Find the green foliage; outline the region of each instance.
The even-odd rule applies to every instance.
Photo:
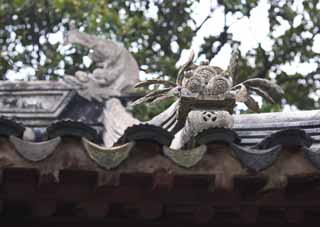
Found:
[[[139,0],[131,1],[120,0],[116,1],[102,0],[89,0],[85,1],[71,0],[28,0],[24,1],[0,0],[0,35],[2,43],[2,55],[0,65],[0,75],[5,75],[6,71],[12,67],[19,72],[19,66],[13,64],[20,61],[37,69],[36,79],[42,79],[46,76],[58,78],[57,69],[65,69],[66,73],[73,74],[78,68],[83,68],[82,55],[87,53],[79,48],[73,49],[67,54],[62,54],[57,51],[58,44],[53,45],[48,42],[48,34],[67,29],[69,21],[75,21],[78,28],[82,28],[86,32],[104,36],[120,42],[132,51],[142,70],[148,73],[155,73],[160,76],[176,74],[175,64],[180,55],[182,49],[190,47],[193,36],[192,29],[188,23],[192,20],[189,11],[193,1],[155,1],[157,2]],[[30,46],[30,50],[26,48],[21,54],[14,49],[19,44],[25,47]],[[156,9],[155,15],[151,17],[145,14],[152,7]],[[178,47],[177,51],[170,48],[173,41]],[[45,61],[41,61],[41,54],[47,57]],[[11,39],[12,33],[16,35]]]
[[[320,68],[320,62],[319,53],[314,52],[312,48],[314,39],[320,30],[320,15],[319,2],[314,0],[309,0],[303,1],[303,11],[299,12],[294,4],[297,1],[288,0],[286,1],[270,1],[269,15],[270,31],[269,37],[274,43],[270,51],[265,51],[260,45],[246,53],[242,53],[242,58],[240,64],[238,82],[242,81],[247,78],[255,77],[271,79],[271,75],[275,75],[277,83],[282,86],[285,92],[285,99],[281,104],[287,104],[294,105],[300,109],[312,109],[320,107],[319,102],[310,97],[310,94],[314,94],[319,90]],[[223,31],[219,34],[215,36],[210,36],[205,39],[206,42],[202,45],[202,49],[201,53],[206,55],[209,59],[217,55],[222,47],[227,44],[234,45],[235,43],[229,30],[229,26],[226,24]],[[220,4],[225,6],[225,14],[230,13],[235,14],[237,12],[244,16],[249,16],[251,9],[257,5],[258,1],[243,1],[218,0]],[[306,63],[315,62],[318,66],[315,70],[305,75],[298,73],[290,74],[282,70],[281,66],[292,63],[297,60],[301,63]],[[287,22],[290,27],[285,33],[279,36],[275,36],[273,32],[280,26],[282,22]],[[280,110],[278,105],[268,105],[264,104],[261,111],[272,111]],[[293,21],[297,16],[301,17],[301,23],[295,27]],[[254,59],[254,65],[248,63],[248,59]]]
[[[192,5],[199,1],[189,0],[178,1],[152,0],[113,0],[0,0],[0,42],[1,46],[0,63],[0,74],[3,78],[8,70],[18,71],[25,66],[30,66],[36,70],[35,77],[29,79],[56,79],[65,73],[72,75],[79,69],[89,70],[94,69],[94,64],[86,69],[82,59],[89,51],[76,46],[66,51],[61,51],[62,44],[49,42],[50,34],[67,30],[70,21],[76,21],[76,27],[90,33],[95,34],[121,42],[131,51],[138,62],[141,70],[148,74],[156,75],[161,78],[167,76],[174,82],[177,71],[175,65],[183,49],[190,48],[193,38],[201,27],[196,27],[192,17],[193,9]],[[280,66],[293,62],[297,57],[300,62],[310,62],[311,59],[319,65],[319,55],[312,50],[313,40],[320,30],[320,11],[317,7],[318,1],[312,0],[303,1],[303,12],[298,12],[292,0],[285,1],[269,1],[270,5],[269,12],[270,31],[269,38],[274,41],[271,51],[264,50],[260,45],[246,53],[242,53],[239,72],[238,82],[251,77],[270,78],[271,75],[276,75],[276,80],[285,90],[286,103],[294,105],[301,109],[319,108],[319,104],[310,97],[310,93],[314,93],[318,89],[320,67],[307,75],[295,74],[291,75],[283,71]],[[231,25],[226,23],[223,30],[217,35],[207,35],[199,53],[210,59],[217,55],[222,48],[228,44],[232,46],[238,43],[233,37],[229,29]],[[211,13],[220,7],[224,7],[225,21],[227,21],[227,15],[235,15],[249,17],[252,9],[258,5],[258,0],[218,0],[218,6],[213,8]],[[160,105],[156,105],[140,107],[133,111],[142,119],[148,119],[171,103],[167,101]],[[273,32],[284,20],[291,26],[286,32],[278,37],[274,36]],[[265,105],[261,108],[266,111],[279,110],[279,105]],[[293,26],[293,20],[298,16],[302,17],[301,22],[298,26]]]
[[[162,104],[160,106],[159,103],[153,103],[141,104],[134,107],[132,111],[137,118],[142,121],[146,121],[150,119],[156,115],[160,113],[165,109],[166,109],[173,103],[174,99],[175,98],[169,98],[171,99],[164,100],[160,103]]]

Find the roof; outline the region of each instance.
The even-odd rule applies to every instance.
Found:
[[[124,171],[129,167],[130,159],[139,154],[140,150],[144,150],[145,146],[153,148],[159,153],[153,158],[163,160],[166,164],[155,163],[152,170],[144,170],[145,162],[152,161],[151,156],[146,160],[142,159],[138,162],[143,163],[139,171],[152,171],[166,165],[170,169],[184,172],[186,167],[179,160],[179,153],[184,154],[184,160],[188,159],[186,155],[190,154],[188,162],[192,162],[192,158],[198,159],[191,167],[191,173],[206,169],[209,173],[214,166],[204,168],[206,160],[215,159],[211,154],[213,149],[222,145],[230,157],[238,162],[237,166],[245,172],[249,170],[257,172],[266,170],[280,159],[282,150],[290,149],[297,150],[308,159],[303,162],[309,162],[311,166],[318,167],[320,164],[317,158],[317,150],[320,146],[320,119],[319,111],[302,111],[298,113],[283,113],[251,114],[236,116],[234,129],[209,129],[197,135],[196,140],[197,146],[186,151],[180,151],[173,155],[169,152],[169,145],[174,136],[160,127],[146,124],[135,125],[127,129],[117,142],[117,150],[121,151],[130,150],[117,165],[117,169],[112,171]],[[0,123],[0,134],[3,138],[3,143],[12,144],[14,149],[7,149],[9,153],[14,159],[21,158],[20,163],[28,162],[39,153],[44,152],[40,149],[47,149],[48,157],[42,158],[31,165],[36,166],[38,161],[44,162],[55,156],[57,147],[65,145],[65,141],[72,141],[72,145],[79,146],[79,151],[72,151],[68,156],[77,158],[81,152],[87,154],[78,162],[83,162],[88,169],[101,169],[92,161],[97,161],[98,157],[89,156],[98,150],[104,150],[98,144],[101,139],[93,126],[79,121],[65,120],[57,121],[48,126],[42,135],[42,141],[29,141],[21,139],[26,128],[21,124],[11,119],[1,118]],[[205,152],[200,151],[200,146],[206,146]],[[63,162],[63,157],[53,160]],[[53,145],[49,152],[48,145]],[[13,154],[17,153],[25,159]],[[259,122],[259,118],[265,120]],[[253,164],[255,159],[259,160]],[[137,169],[139,165],[134,164]],[[32,151],[38,149],[40,151]]]
[[[103,148],[101,135],[102,121],[97,120],[103,109],[103,105],[82,99],[79,105],[80,98],[64,85],[45,87],[43,83],[37,83],[37,89],[45,89],[46,93],[31,92],[35,85],[19,85],[19,91],[4,93],[0,97],[2,108],[6,105],[7,109],[2,109],[2,117],[0,121],[0,178],[1,186],[0,195],[3,205],[3,213],[10,217],[12,211],[35,217],[84,217],[99,218],[108,217],[110,222],[119,223],[124,220],[132,220],[136,222],[143,220],[152,220],[161,222],[198,223],[241,223],[298,222],[318,217],[315,208],[320,205],[314,200],[320,181],[319,169],[320,165],[320,110],[285,113],[249,114],[236,115],[233,129],[209,129],[202,132],[195,138],[196,146],[187,150],[174,151],[168,147],[173,138],[172,134],[160,127],[146,124],[140,124],[127,128],[113,148]],[[36,103],[32,106],[30,100],[45,99],[47,95],[60,104],[53,108],[39,107]],[[31,130],[39,131],[34,141],[28,140],[26,131]],[[0,86],[2,92],[13,87],[9,83]],[[23,101],[14,97],[16,94],[24,96]],[[38,112],[29,111],[39,108]],[[18,108],[14,113],[13,108]]]
[[[15,82],[7,81],[0,81],[0,116],[14,121],[20,123],[26,127],[32,128],[40,136],[45,134],[45,129],[51,125],[58,122],[68,120],[76,122],[81,122],[96,129],[99,134],[103,129],[103,125],[101,117],[104,108],[104,104],[93,100],[87,100],[77,93],[73,87],[64,81],[19,81]],[[129,96],[124,95],[118,98],[124,105],[131,99],[137,98],[134,93]],[[44,138],[39,137],[38,140],[43,140]]]

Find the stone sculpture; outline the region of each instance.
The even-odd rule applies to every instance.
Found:
[[[175,96],[179,99],[170,107],[165,111],[147,123],[159,126],[176,134],[177,139],[173,141],[172,148],[180,148],[202,131],[211,128],[232,128],[233,124],[233,119],[232,115],[236,102],[242,102],[246,104],[248,108],[259,113],[259,105],[250,94],[254,93],[264,98],[269,102],[274,102],[273,96],[283,94],[282,89],[277,85],[269,80],[257,78],[247,80],[237,85],[232,85],[236,77],[237,64],[239,53],[236,49],[232,55],[229,66],[225,71],[218,67],[214,66],[210,66],[208,60],[204,61],[199,65],[193,64],[194,56],[193,51],[188,60],[181,68],[178,73],[176,83],[172,83],[164,80],[150,80],[138,83],[135,87],[146,87],[152,84],[159,84],[168,86],[160,90],[156,90],[149,93],[135,102],[135,105],[147,102],[157,102],[161,100]]]
[[[233,110],[237,102],[244,102],[252,111],[259,112],[259,104],[250,96],[254,93],[274,103],[274,96],[283,94],[282,88],[268,80],[262,79],[249,79],[237,85],[233,85],[237,72],[237,63],[239,54],[236,49],[232,55],[228,69],[224,70],[218,67],[208,65],[209,61],[204,61],[199,65],[193,64],[194,56],[193,51],[185,64],[180,69],[175,83],[164,80],[149,80],[139,83],[134,87],[147,87],[154,84],[162,84],[165,88],[152,91],[133,103],[135,105],[147,102],[157,102],[170,97],[177,97],[176,101],[166,110],[147,122],[141,122],[130,115],[117,99],[109,99],[106,103],[104,114],[105,133],[104,138],[104,148],[84,140],[84,145],[90,157],[106,169],[115,168],[128,157],[132,148],[132,142],[146,138],[163,145],[163,154],[179,166],[187,168],[191,168],[202,160],[207,150],[206,144],[213,142],[221,142],[229,144],[234,156],[240,160],[245,166],[256,171],[266,168],[278,157],[281,146],[277,145],[268,146],[264,148],[254,147],[246,147],[239,145],[239,139],[236,133],[232,130],[234,122],[233,115]]]
[[[165,88],[152,91],[134,103],[155,102],[174,96],[178,98],[169,108],[148,122],[141,122],[133,117],[122,104],[132,100],[123,96],[129,87],[138,81],[138,68],[132,56],[121,45],[73,30],[67,34],[66,42],[77,43],[93,50],[92,57],[98,67],[91,73],[79,71],[73,76],[66,76],[64,81],[47,81],[19,82],[1,81],[0,86],[0,136],[7,139],[11,146],[4,145],[4,152],[8,146],[15,148],[16,152],[12,154],[3,153],[1,158],[8,166],[14,159],[18,164],[25,162],[30,168],[30,164],[41,166],[42,174],[52,173],[57,178],[60,169],[74,167],[74,163],[80,161],[80,165],[89,166],[93,164],[108,170],[120,168],[114,172],[128,170],[128,158],[133,158],[135,172],[141,167],[145,170],[146,165],[140,163],[141,159],[136,156],[142,147],[157,143],[152,152],[142,152],[146,159],[153,159],[147,169],[151,171],[157,166],[174,169],[179,168],[194,168],[195,173],[199,173],[210,165],[210,171],[225,171],[225,164],[221,170],[219,165],[215,168],[215,163],[225,160],[207,153],[208,145],[224,143],[228,145],[230,154],[242,164],[248,171],[257,172],[266,169],[282,156],[281,147],[301,147],[304,151],[303,156],[316,168],[320,169],[319,133],[316,132],[319,118],[319,111],[305,111],[298,113],[284,113],[242,116],[232,116],[236,102],[244,102],[252,111],[259,112],[259,106],[250,94],[259,95],[270,102],[274,102],[274,96],[284,93],[279,86],[267,80],[261,79],[250,79],[234,86],[237,69],[238,51],[233,52],[229,67],[225,70],[215,66],[210,66],[206,60],[198,65],[193,63],[194,53],[180,69],[175,83],[164,80],[150,80],[138,83],[136,87],[146,87],[153,84],[160,84]],[[75,152],[70,152],[64,141],[64,137],[70,137],[67,143],[81,137],[83,147]],[[81,150],[86,151],[85,158],[93,160],[87,163],[81,159]],[[280,178],[268,184],[277,186]],[[56,161],[58,157],[65,159],[68,155],[68,161]],[[278,171],[277,167],[269,170],[273,173]],[[170,162],[176,163],[177,167],[171,165]],[[53,161],[54,165],[46,166]],[[223,157],[231,158],[229,154]],[[221,182],[218,175],[217,181]]]
[[[83,146],[91,159],[95,161],[98,165],[107,169],[112,169],[117,167],[128,158],[135,145],[135,141],[148,139],[163,145],[163,155],[181,167],[190,168],[202,160],[207,150],[207,144],[213,141],[225,140],[234,152],[234,156],[251,169],[258,170],[265,168],[273,162],[279,154],[280,146],[268,146],[262,149],[255,147],[245,147],[238,145],[236,132],[232,131],[234,119],[232,115],[236,102],[244,102],[252,111],[259,112],[259,106],[252,97],[252,93],[259,95],[270,102],[274,102],[273,95],[282,94],[282,89],[277,85],[267,80],[261,79],[250,79],[234,86],[233,82],[237,74],[238,51],[233,52],[228,69],[224,70],[218,67],[209,65],[209,61],[204,61],[198,65],[193,63],[194,53],[192,52],[189,58],[179,71],[175,83],[164,80],[150,80],[138,83],[138,66],[134,59],[126,49],[115,42],[73,30],[69,31],[65,38],[66,43],[74,43],[79,44],[92,50],[91,58],[96,64],[97,68],[90,73],[79,71],[73,76],[65,75],[63,83],[59,83],[59,91],[54,89],[54,96],[49,91],[42,91],[51,95],[52,102],[45,105],[41,102],[34,104],[33,99],[17,100],[10,96],[5,98],[2,105],[6,108],[26,109],[29,115],[29,108],[41,113],[44,118],[71,117],[62,110],[69,104],[77,109],[73,112],[78,122],[65,121],[62,125],[56,124],[46,129],[48,141],[35,141],[36,135],[28,135],[26,129],[22,140],[17,137],[10,137],[10,141],[24,158],[37,163],[51,155],[60,142],[60,137],[66,133],[76,135],[81,131]],[[162,84],[165,88],[152,91],[134,102],[135,105],[146,102],[157,102],[170,97],[177,97],[176,101],[166,110],[147,122],[141,122],[130,115],[126,109],[119,100],[135,83],[137,87],[147,87],[153,84]],[[95,125],[103,124],[103,145],[97,144],[95,133],[90,133],[89,128],[82,126],[81,121],[90,122]],[[82,99],[77,101],[86,102],[86,108],[80,104],[70,103],[75,95],[75,91],[86,100],[95,100],[95,102],[88,102]],[[69,125],[67,129],[64,125]],[[31,148],[36,146],[36,150]]]
[[[46,133],[41,126],[50,124],[58,119],[66,119],[66,121],[76,120],[76,123],[81,124],[80,122],[93,123],[100,127],[103,121],[101,109],[105,108],[108,113],[108,107],[105,102],[112,97],[119,97],[124,95],[138,82],[139,70],[138,66],[134,58],[125,47],[115,42],[77,31],[73,27],[65,36],[65,44],[78,44],[92,50],[91,57],[97,68],[90,72],[77,71],[74,76],[68,75],[64,76],[63,81],[49,82],[20,82],[16,83],[8,82],[4,82],[0,84],[0,104],[2,111],[6,117],[22,119],[24,123],[36,128],[37,133],[30,128],[26,127],[22,136],[10,136],[10,141],[15,147],[19,154],[29,161],[36,162],[40,161],[48,157],[55,149],[61,141],[60,137],[48,138],[49,131],[49,127]],[[122,156],[117,155],[115,156],[111,155],[111,160],[119,159],[120,161]],[[76,99],[76,92],[86,100]],[[110,135],[112,132],[105,130],[105,134]],[[99,152],[91,157],[101,156]],[[95,151],[95,146],[89,146],[88,147]],[[118,149],[126,149],[127,146],[123,146]],[[98,102],[86,102],[93,100]],[[104,158],[106,163],[109,159]],[[78,130],[73,130],[76,134]],[[117,106],[113,105],[113,109]]]
[[[77,31],[78,30],[72,29],[67,34],[65,37],[65,43],[80,44],[80,45],[93,50],[93,51],[90,57],[95,62],[98,67],[91,73],[81,71],[77,71],[74,76],[65,76],[64,80],[75,87],[76,87],[78,94],[89,100],[94,99],[101,102],[110,97],[117,97],[124,94],[138,81],[139,69],[135,60],[125,47],[115,42]]]

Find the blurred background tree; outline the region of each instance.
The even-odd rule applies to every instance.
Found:
[[[193,17],[195,6],[200,0],[179,0],[174,1],[158,0],[88,0],[84,1],[74,0],[0,0],[0,42],[1,46],[0,65],[0,74],[4,80],[13,75],[19,75],[28,80],[55,80],[67,73],[73,75],[76,70],[92,70],[94,66],[87,57],[88,51],[78,46],[64,47],[61,41],[62,33],[67,31],[69,22],[75,20],[77,28],[83,31],[105,37],[123,43],[132,53],[140,66],[141,74],[156,77],[165,77],[174,81],[177,72],[176,63],[184,49],[189,49],[198,33],[215,12],[222,9],[224,17],[223,29],[219,34],[211,35],[209,31],[199,49],[199,57],[204,56],[209,59],[214,58],[226,45],[233,46],[240,42],[233,37],[230,26],[238,26],[230,22],[230,18],[249,18],[253,10],[260,2],[255,0],[222,0],[212,1],[209,12],[199,24]],[[254,48],[242,53],[239,80],[251,77],[270,78],[275,80],[284,88],[286,101],[282,100],[281,105],[289,104],[301,109],[310,109],[319,108],[320,66],[320,55],[314,49],[314,39],[320,39],[320,3],[316,0],[310,0],[302,1],[302,11],[297,9],[295,1],[291,0],[283,1],[268,1],[269,32],[268,37],[272,42],[271,49],[265,49],[260,43]],[[171,103],[167,102],[159,106],[142,107],[134,112],[142,119],[148,119]],[[294,62],[303,63],[311,63],[317,66],[305,73],[283,71],[283,66]],[[282,35],[274,35],[275,28],[287,23],[287,28]],[[281,106],[263,104],[262,111],[278,110]],[[294,22],[299,19],[299,23]]]

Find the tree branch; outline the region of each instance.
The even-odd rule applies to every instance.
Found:
[[[207,21],[211,18],[211,14],[207,15],[207,16],[200,24],[195,30],[194,33],[197,33]]]
[[[209,14],[207,15],[205,19],[201,22],[199,26],[197,26],[194,32],[197,33],[208,20],[212,17],[212,13],[216,10],[217,7],[213,7],[213,4],[211,0],[210,6],[211,4]]]

